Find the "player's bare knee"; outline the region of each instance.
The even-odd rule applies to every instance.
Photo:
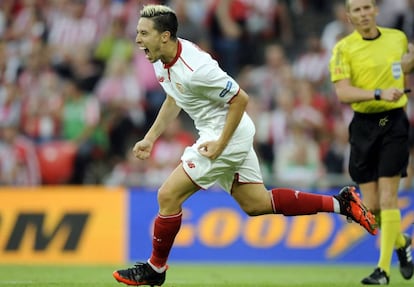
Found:
[[[164,208],[168,208],[175,207],[178,203],[178,201],[175,195],[174,194],[163,189],[161,189],[158,191],[157,198],[158,202],[161,209]]]

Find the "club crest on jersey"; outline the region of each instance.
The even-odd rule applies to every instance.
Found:
[[[182,84],[178,83],[176,83],[176,87],[177,89],[180,93],[184,93],[185,90]]]
[[[401,77],[402,73],[401,63],[399,62],[394,62],[392,65],[392,74],[394,78],[395,79],[399,79]]]
[[[189,168],[192,169],[196,167],[195,163],[190,160],[187,160],[186,163]]]

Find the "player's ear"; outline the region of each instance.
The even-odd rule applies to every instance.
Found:
[[[162,43],[164,43],[164,44],[168,42],[170,38],[171,34],[169,31],[164,31],[161,35]]]

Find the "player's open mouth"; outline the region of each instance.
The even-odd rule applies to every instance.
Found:
[[[140,47],[140,49],[144,51],[147,56],[149,52],[149,50],[148,49],[144,47]]]

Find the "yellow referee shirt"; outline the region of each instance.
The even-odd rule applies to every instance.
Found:
[[[353,86],[368,90],[395,88],[404,89],[404,75],[401,66],[401,59],[404,53],[406,53],[408,44],[407,38],[404,33],[399,30],[387,28],[379,27],[380,35],[378,38],[370,40],[365,39],[356,31],[340,40],[334,47],[330,63],[331,82],[335,82],[344,79],[349,79]],[[380,100],[375,100],[373,94],[373,99],[369,101],[356,102],[351,104],[352,109],[357,112],[364,113],[376,113],[406,106],[408,100],[406,95],[402,96],[397,102],[391,102]]]

